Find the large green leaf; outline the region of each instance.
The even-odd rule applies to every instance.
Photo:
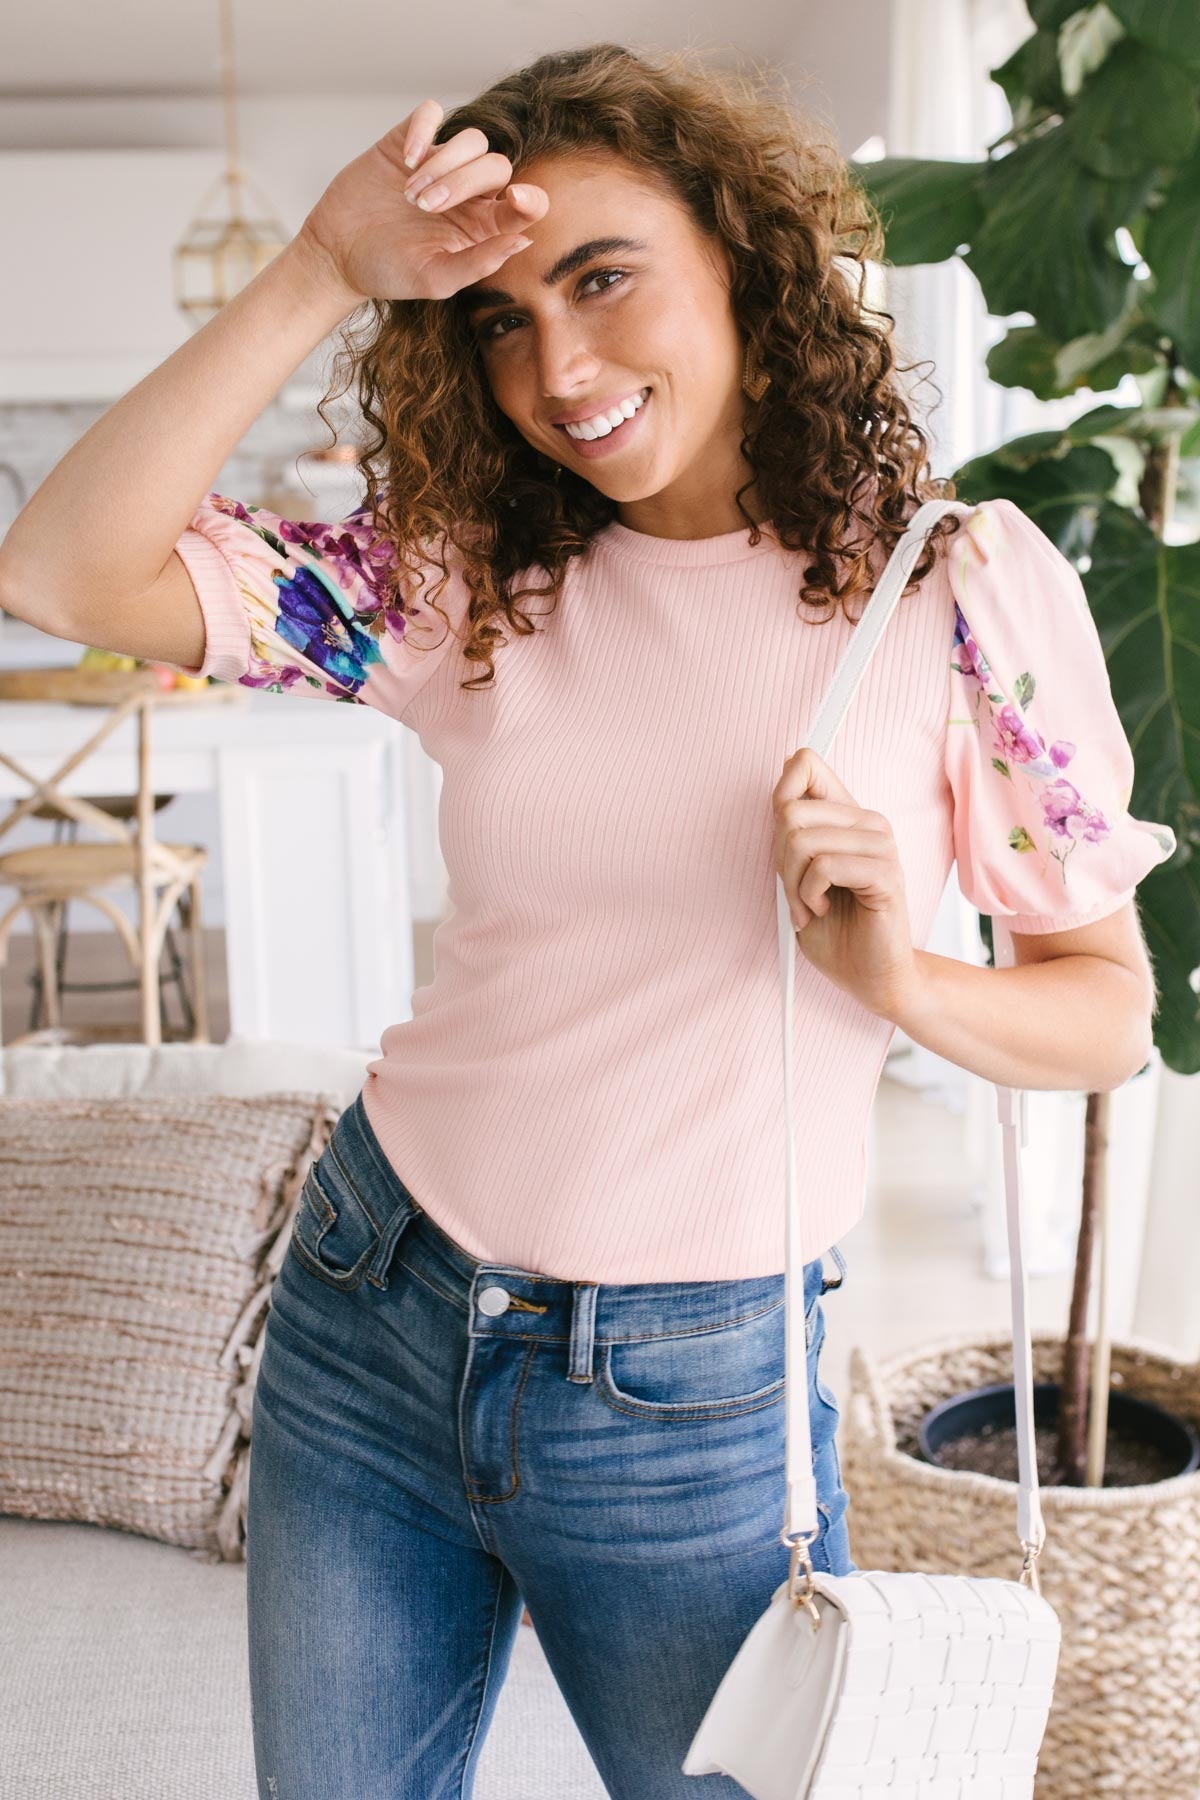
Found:
[[[1027,435],[969,461],[954,473],[957,494],[971,504],[995,497],[1008,497],[1032,519],[1066,556],[1074,558],[1089,548],[1094,518],[1118,483],[1119,471],[1108,453],[1095,445],[1070,446],[1059,430]]]
[[[1154,369],[1161,360],[1160,353],[1154,348],[1133,338],[1125,341],[1120,347],[1089,367],[1086,372],[1086,379],[1081,375],[1063,385],[1059,391],[1065,395],[1085,386],[1098,393],[1108,392],[1118,387],[1126,374],[1144,374]]]
[[[1137,890],[1137,903],[1147,946],[1154,967],[1159,1003],[1154,1023],[1154,1040],[1166,1066],[1181,1076],[1200,1072],[1200,1000],[1191,984],[1191,974],[1200,964],[1200,860],[1193,854],[1190,860],[1175,859],[1152,870]]]
[[[1058,397],[1062,391],[1058,385],[1057,362],[1060,346],[1035,325],[1011,327],[1003,339],[991,347],[986,358],[987,373],[992,380],[1002,386],[1026,388],[1038,398],[1048,400]]]
[[[1200,546],[1169,546],[1160,541],[1139,516],[1124,508],[1105,504],[1098,513],[1084,583],[1112,677],[1114,696],[1137,763],[1137,795],[1150,816],[1168,822],[1200,793]]]
[[[1195,0],[1107,0],[1108,7],[1119,19],[1130,36],[1165,55],[1182,63],[1200,64],[1200,9]],[[1037,18],[1037,8],[1030,6],[1031,17]]]
[[[1076,418],[1065,428],[1064,435],[1071,443],[1082,443],[1105,437],[1129,437],[1148,445],[1165,441],[1173,437],[1184,437],[1194,422],[1200,421],[1200,407],[1183,406],[1150,408],[1137,406],[1119,406],[1106,403],[1093,408]]]
[[[904,266],[944,261],[971,239],[982,218],[979,189],[987,164],[981,160],[960,162],[886,157],[874,162],[849,164],[854,177],[867,192],[880,213],[886,239],[886,259],[895,265]]]
[[[1066,19],[1081,10],[1081,0],[1027,0],[1027,10],[1032,20],[1039,29],[1056,32]]]
[[[1119,318],[1129,298],[1131,271],[1117,255],[1114,234],[1117,226],[1142,203],[1147,183],[1143,176],[1124,181],[1106,180],[1083,168],[1071,152],[1067,128],[1059,126],[987,165],[981,193],[986,216],[965,257],[980,283],[989,311],[1000,316],[1028,310],[1047,333],[1061,341],[1104,330]]]
[[[1036,107],[1060,109],[1064,102],[1057,50],[1057,34],[1052,31],[1039,30],[1023,41],[1005,63],[991,71],[991,77],[1004,91],[1016,124],[1021,124],[1021,105],[1024,100]]]
[[[1061,346],[1038,326],[1011,326],[1004,338],[990,348],[985,361],[989,377],[1001,386],[1026,388],[1043,401],[1070,396],[1083,387],[1102,394],[1116,388],[1126,373],[1146,373],[1161,360],[1154,329],[1138,316],[1126,317],[1109,333],[1084,336]]]
[[[1139,517],[1123,508],[1105,505],[1099,513],[1084,584],[1106,657],[1114,699],[1135,757],[1135,783],[1128,810],[1136,817],[1165,824],[1174,829],[1180,849],[1170,863],[1153,870],[1138,890],[1139,907],[1160,986],[1160,1012],[1155,1024],[1155,1038],[1168,1065],[1182,1073],[1200,1069],[1200,1004],[1188,978],[1200,963],[1200,698],[1200,544],[1168,546],[1159,541]]]
[[[1183,162],[1193,147],[1200,127],[1197,86],[1194,75],[1180,65],[1128,38],[1113,47],[1100,68],[1086,82],[1074,103],[1069,141],[1074,154],[1087,170],[1109,178],[1123,178],[1138,170]]]
[[[1163,330],[1174,339],[1181,359],[1189,370],[1200,375],[1200,150],[1178,169],[1160,207],[1151,215],[1145,231],[1145,256],[1153,273],[1153,287],[1143,304]]]
[[[1131,289],[1126,310],[1105,332],[1075,338],[1062,346],[1057,357],[1056,371],[1061,393],[1069,394],[1086,385],[1098,393],[1104,393],[1119,385],[1126,373],[1145,373],[1162,361],[1159,329],[1144,316],[1140,303],[1144,282],[1136,282]]]

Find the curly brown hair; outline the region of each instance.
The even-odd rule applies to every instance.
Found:
[[[866,262],[883,254],[880,217],[827,134],[771,90],[772,69],[756,64],[749,73],[708,67],[700,50],[671,50],[653,58],[616,44],[603,43],[542,56],[443,116],[436,143],[472,125],[517,168],[544,155],[606,150],[660,179],[685,204],[700,230],[724,241],[732,260],[731,309],[772,383],[746,422],[740,450],[754,474],[735,495],[755,545],[761,534],[740,498],[752,484],[782,548],[809,553],[799,600],[828,608],[868,592],[912,512],[927,498],[955,496],[954,482],[929,476],[928,445],[897,384],[890,315],[865,303]],[[617,515],[617,502],[531,445],[496,405],[461,303],[446,300],[374,301],[362,337],[345,325],[331,385],[318,411],[357,381],[358,406],[376,436],[358,452],[371,528],[397,552],[386,579],[390,604],[403,607],[402,581],[441,568],[429,602],[444,590],[452,551],[470,596],[462,654],[487,666],[463,688],[491,684],[501,615],[519,636],[537,629],[517,601],[536,594],[556,603],[567,564]],[[961,520],[952,514],[938,522],[911,579],[920,580]],[[549,584],[514,588],[516,575],[537,566]]]

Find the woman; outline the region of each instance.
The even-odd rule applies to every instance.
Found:
[[[732,1780],[683,1777],[679,1765],[721,1675],[783,1575],[784,1192],[774,885],[782,873],[798,931],[797,1162],[803,1193],[809,1394],[822,1529],[810,1550],[818,1569],[852,1571],[832,1394],[819,1377],[826,1253],[861,1214],[867,1115],[895,1027],[990,1080],[1019,1086],[1113,1088],[1146,1060],[1155,992],[1131,896],[1174,846],[1170,833],[1127,814],[1133,765],[1077,574],[1048,539],[1006,499],[938,529],[825,761],[801,746],[879,569],[916,504],[939,491],[895,378],[888,316],[867,310],[856,278],[880,244],[876,221],[833,151],[755,84],[603,45],[543,58],[446,117],[431,99],[337,176],[283,254],[85,435],[23,509],[0,559],[4,590],[46,629],[230,681],[376,706],[413,728],[444,771],[440,826],[453,904],[436,937],[436,977],[393,1028],[309,1178],[272,1307],[254,1407],[248,1538],[251,1676],[259,1792],[276,1800],[467,1795],[524,1604],[609,1793],[630,1800],[741,1792]],[[367,300],[373,329],[346,350],[369,428],[364,506],[338,525],[288,521],[205,490],[254,418],[309,350]],[[1020,932],[1017,969],[980,969],[921,951],[954,857],[967,897]],[[314,819],[314,851],[341,829]]]

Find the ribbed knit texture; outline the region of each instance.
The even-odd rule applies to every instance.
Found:
[[[474,1255],[568,1278],[618,1282],[736,1278],[784,1268],[784,1127],[772,789],[803,739],[853,630],[843,616],[816,626],[796,619],[801,560],[739,532],[707,540],[653,540],[615,524],[574,574],[546,629],[500,654],[495,695],[457,694],[458,658],[450,657],[419,696],[408,718],[445,771],[439,825],[451,880],[451,918],[436,932],[437,981],[413,995],[414,1020],[387,1029],[363,1099],[368,1117],[402,1178],[439,1224]],[[830,760],[861,804],[885,811],[906,854],[914,930],[927,933],[953,856],[948,804],[939,804],[951,618],[944,586],[901,603],[889,626],[890,656],[874,659],[844,720]],[[835,1242],[862,1210],[867,1115],[892,1030],[797,955],[795,1090],[805,1261]],[[891,686],[906,693],[904,708],[887,704]]]
[[[661,540],[612,523],[571,566],[556,606],[523,600],[539,629],[498,650],[494,686],[469,692],[455,636],[420,656],[394,634],[367,642],[370,594],[321,538],[282,557],[215,496],[180,543],[211,627],[209,672],[230,676],[246,647],[232,614],[246,608],[254,623],[253,685],[303,666],[307,693],[331,694],[329,651],[336,648],[342,690],[403,718],[444,771],[438,830],[450,878],[448,914],[434,933],[435,979],[414,993],[412,1018],[387,1028],[364,1087],[364,1108],[389,1160],[429,1215],[473,1256],[562,1278],[611,1282],[734,1279],[784,1270],[784,1116],[772,793],[787,760],[803,744],[855,627],[798,601],[805,558],[738,531],[700,540]],[[960,839],[964,891],[1036,931],[1114,910],[1175,846],[1167,829],[1127,818],[1120,788],[1132,766],[1087,608],[1047,591],[1079,578],[1018,509],[999,501],[977,513],[985,528],[900,601],[826,758],[859,804],[886,815],[900,851],[914,944],[924,946]],[[807,1261],[828,1248],[861,1217],[869,1114],[893,1028],[812,967],[796,950],[795,1144]],[[987,710],[1036,662],[1056,739],[1069,728],[1112,828],[1099,843],[1069,838],[1071,883],[1039,803],[1050,767],[1040,737],[1017,738],[1013,761],[1041,758],[1000,775]],[[308,639],[318,663],[299,657],[295,627],[271,634],[275,608],[290,606],[289,567],[312,599],[314,572],[353,598]],[[967,675],[956,637],[956,597],[992,663],[982,684]],[[438,601],[460,623],[467,595],[456,578]],[[1045,839],[1016,854],[1011,831],[1020,819]],[[224,575],[196,554],[219,543]],[[1006,524],[1017,549],[997,563]]]

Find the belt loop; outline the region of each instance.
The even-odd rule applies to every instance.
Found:
[[[409,1223],[424,1210],[408,1199],[401,1199],[383,1230],[377,1247],[367,1267],[366,1278],[382,1291],[388,1289],[388,1269],[398,1240]]]
[[[593,1382],[593,1353],[596,1300],[598,1284],[585,1282],[573,1282],[572,1287],[572,1308],[568,1373],[566,1379],[580,1383]]]
[[[828,1280],[823,1275],[822,1293],[840,1287],[845,1276],[847,1267],[845,1260],[838,1246],[833,1244],[828,1252],[833,1258],[840,1272],[836,1280]]]

